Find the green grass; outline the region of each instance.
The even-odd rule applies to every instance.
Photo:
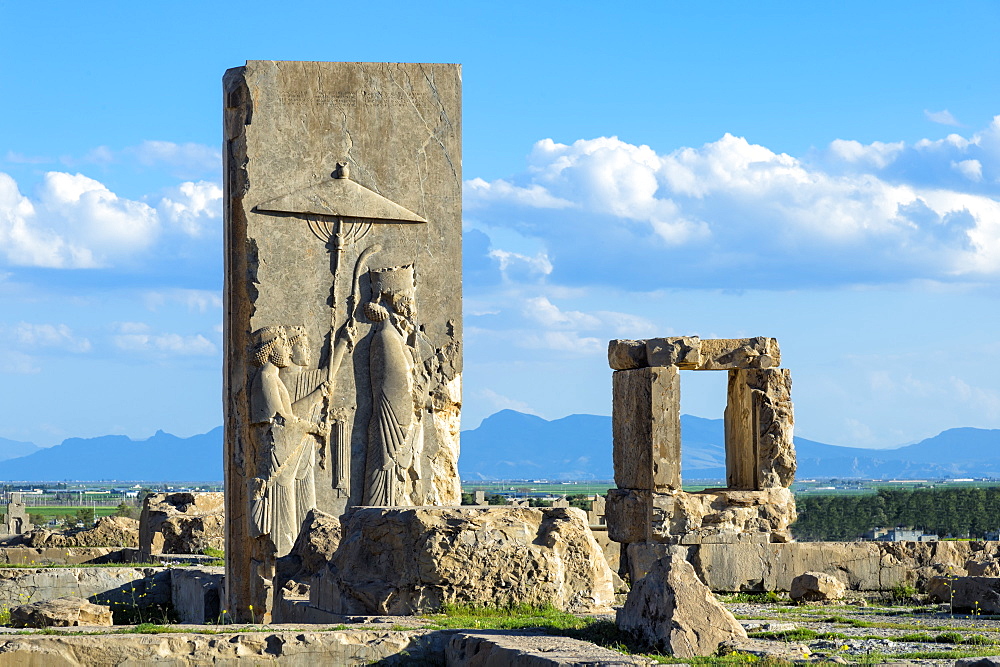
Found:
[[[436,629],[511,629],[538,628],[562,630],[567,629],[579,629],[585,626],[588,621],[558,610],[550,604],[542,605],[530,605],[524,604],[505,607],[491,607],[468,605],[445,604],[438,613],[423,616],[432,621]]]
[[[734,603],[769,604],[778,604],[791,602],[787,598],[783,598],[777,593],[773,591],[768,591],[762,593],[740,592],[722,596],[719,597],[723,602]]]

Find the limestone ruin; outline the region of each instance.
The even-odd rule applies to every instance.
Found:
[[[791,539],[788,527],[795,519],[794,499],[789,489],[795,473],[790,373],[780,366],[780,350],[774,338],[724,339],[701,340],[697,337],[674,337],[643,340],[612,340],[609,345],[609,362],[613,370],[613,454],[616,489],[608,491],[607,522],[611,539],[628,547],[623,553],[648,545],[754,542],[758,543],[787,542]],[[680,370],[728,370],[727,406],[725,412],[726,488],[687,493],[681,487]]]
[[[314,508],[336,516],[355,505],[458,505],[461,497],[457,469],[462,360],[461,192],[461,78],[459,65],[251,61],[225,74],[225,217],[226,221],[225,428],[228,606],[239,617],[271,618],[275,561],[289,552],[309,511]]]
[[[11,492],[10,496],[10,500],[7,507],[4,524],[0,525],[0,529],[6,535],[19,535],[28,533],[32,531],[34,527],[30,520],[20,492]]]

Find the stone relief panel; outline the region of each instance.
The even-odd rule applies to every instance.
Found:
[[[461,237],[461,74],[458,65],[253,61],[227,72],[224,82],[225,118],[226,317],[225,326],[227,601],[242,619],[252,603],[258,620],[270,616],[274,561],[289,549],[310,506],[338,517],[350,507],[370,503],[457,505],[462,358]],[[401,104],[383,104],[389,94]]]

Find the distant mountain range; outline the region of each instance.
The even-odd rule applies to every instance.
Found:
[[[579,480],[613,479],[611,417],[576,414],[552,421],[506,409],[483,420],[479,427],[463,432],[459,470],[463,480],[518,479]],[[222,479],[222,426],[204,434],[182,438],[160,431],[147,440],[136,441],[124,436],[106,436],[87,439],[71,438],[54,447],[40,448],[32,444],[0,438],[0,480],[62,481],[70,480],[210,481]],[[907,447],[877,450],[836,446],[796,437],[799,479],[820,478],[906,479],[972,477],[1000,477],[1000,430],[954,428]],[[725,475],[724,421],[682,415],[682,474],[685,479],[723,479]]]
[[[536,416],[505,410],[488,417],[479,427],[462,433],[462,451],[459,463],[460,474],[464,480],[507,479],[612,479],[611,417],[575,414],[552,422]],[[799,479],[815,478],[910,479],[915,478],[1000,477],[1000,430],[954,428],[915,444],[897,448],[878,450],[837,446],[795,437]],[[723,419],[706,419],[683,414],[681,418],[682,444],[682,476],[686,479],[723,479],[725,475],[724,425]]]
[[[208,433],[182,438],[160,431],[146,440],[136,441],[119,434],[86,439],[70,438],[53,447],[41,448],[27,455],[0,461],[0,480],[51,481],[85,480],[90,481],[114,480],[175,481],[214,481],[223,479],[222,454],[223,428],[219,426]],[[6,443],[11,441],[2,441],[0,452],[7,452]]]

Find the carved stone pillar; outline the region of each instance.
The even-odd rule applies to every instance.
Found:
[[[347,507],[371,501],[401,505],[452,505],[461,502],[457,469],[462,360],[461,197],[461,78],[459,65],[253,61],[227,72],[224,78],[225,128],[225,452],[227,532],[227,608],[236,620],[269,621],[273,607],[275,560],[289,551],[310,508],[341,516]]]

